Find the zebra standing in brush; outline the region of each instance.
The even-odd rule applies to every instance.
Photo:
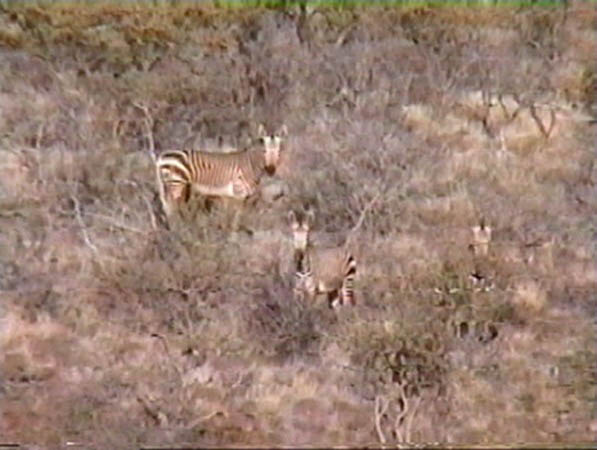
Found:
[[[267,134],[261,124],[258,130],[260,143],[255,147],[229,153],[212,153],[188,149],[178,150],[169,150],[161,153],[157,159],[156,166],[160,198],[165,213],[169,219],[181,204],[188,203],[193,189],[203,196],[231,198],[243,201],[255,195],[263,174],[273,175],[278,165],[282,141],[287,135],[287,130],[285,125],[275,134]]]
[[[291,227],[293,236],[295,273],[295,296],[301,296],[305,294],[313,303],[319,294],[326,294],[329,307],[334,308],[343,305],[355,305],[354,284],[357,272],[357,261],[346,246],[326,248],[312,246],[310,239],[310,233],[314,220],[314,213],[311,209],[304,214],[298,214],[291,210],[287,216]]]

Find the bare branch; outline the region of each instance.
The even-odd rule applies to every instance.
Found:
[[[408,400],[404,388],[406,383],[404,381],[398,384],[399,388],[400,399],[402,402],[402,407],[398,413],[395,420],[394,425],[394,429],[396,437],[399,442],[405,442],[404,438],[402,433],[403,419],[407,416],[409,408]]]
[[[167,426],[168,422],[167,416],[161,411],[158,408],[151,405],[149,401],[142,397],[143,396],[137,395],[137,401],[142,405],[144,410],[158,426]]]
[[[157,231],[157,221],[150,200],[148,199],[146,195],[142,195],[142,197],[147,207],[150,217],[150,221],[153,231]]]
[[[497,98],[499,104],[505,117],[507,117],[509,122],[513,121],[524,107],[521,103],[519,98],[515,93],[510,96],[516,103],[518,107],[511,113],[504,102],[503,94],[499,94]]]
[[[381,421],[382,417],[386,412],[389,405],[389,401],[381,396],[376,396],[375,401],[375,425],[379,440],[382,444],[386,444],[387,440],[385,436],[381,425]]]
[[[357,26],[353,23],[345,27],[345,29],[340,32],[339,36],[336,40],[335,45],[337,47],[341,47],[346,41],[348,34]]]
[[[150,221],[153,231],[156,231],[158,227],[158,221],[155,214],[152,206],[151,201],[145,193],[148,190],[140,187],[138,183],[132,180],[127,179],[121,181],[122,184],[131,186],[135,189],[142,190],[142,198],[147,207],[150,218]],[[135,230],[130,230],[133,231]]]
[[[540,131],[545,138],[548,139],[555,125],[556,119],[556,115],[553,109],[550,109],[550,115],[551,119],[550,122],[549,129],[546,129],[542,121],[538,116],[536,110],[536,104],[531,104],[529,108],[530,109],[530,113],[532,117],[537,125]]]
[[[364,221],[365,217],[367,213],[370,209],[376,202],[380,196],[382,192],[380,190],[373,198],[373,199],[368,202],[361,212],[360,216],[355,225],[351,230],[350,233],[352,234],[356,232],[362,225]]]
[[[147,234],[147,231],[132,227],[123,223],[117,222],[114,218],[100,214],[94,213],[89,213],[88,215],[98,218],[106,222],[115,227],[123,230],[132,232],[140,234]]]
[[[149,111],[148,106],[142,103],[138,102],[133,102],[133,105],[139,109],[143,112],[145,117],[143,121],[145,128],[145,136],[148,143],[148,149],[150,156],[155,163],[157,158],[155,152],[155,144],[154,140],[153,133],[154,120]]]
[[[114,120],[112,128],[112,135],[115,140],[120,138],[123,133],[122,129],[125,123],[126,123],[124,119],[119,118],[115,120]]]
[[[99,254],[97,247],[92,243],[87,231],[87,229],[83,221],[81,213],[80,206],[78,199],[73,195],[69,198],[73,201],[76,218],[81,228],[85,244],[97,255]]]
[[[180,380],[183,381],[183,376],[180,370],[173,359],[169,350],[169,346],[168,343],[167,338],[161,335],[156,333],[151,333],[151,337],[157,338],[161,340],[164,346],[165,352]]]
[[[416,400],[415,401],[414,406],[407,420],[405,432],[405,438],[407,443],[412,442],[411,434],[412,424],[415,416],[420,405],[422,400],[422,396],[417,396]]]
[[[35,140],[35,144],[34,145],[36,149],[39,149],[42,141],[45,129],[45,122],[41,122],[38,127]]]
[[[219,416],[226,416],[225,412],[217,410],[200,417],[199,417],[191,422],[186,426],[186,429],[192,429],[194,428],[201,423],[206,421],[214,417]]]

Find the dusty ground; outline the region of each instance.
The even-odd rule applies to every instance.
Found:
[[[113,448],[147,445],[373,445],[406,441],[463,444],[569,443],[594,440],[597,424],[595,416],[597,269],[596,169],[597,13],[595,2],[570,1],[564,6],[543,6],[335,8],[328,6],[280,9],[177,6],[155,8],[116,5],[36,7],[4,2],[0,8],[0,430],[1,441],[57,446],[69,441]],[[254,235],[231,234],[225,226],[229,210],[216,205],[208,212],[198,208],[167,228],[162,218],[150,151],[185,146],[241,145],[255,135],[258,124],[289,127],[281,168],[273,181],[286,189],[285,197],[248,208],[241,219]],[[332,312],[323,304],[308,305],[293,300],[288,210],[310,204],[317,210],[318,241],[352,239],[359,264],[356,308]],[[486,255],[471,231],[483,218],[492,231]]]

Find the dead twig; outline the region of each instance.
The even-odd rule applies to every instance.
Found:
[[[415,399],[414,405],[410,414],[407,420],[405,432],[405,442],[410,443],[408,442],[412,442],[411,433],[413,420],[422,401],[422,397],[421,396],[417,396],[416,401]]]
[[[125,231],[129,231],[134,233],[143,234],[147,234],[147,231],[132,227],[123,223],[117,222],[114,218],[100,214],[94,213],[89,213],[90,216],[98,218],[110,224],[110,225]]]
[[[186,429],[192,429],[201,423],[209,420],[214,417],[219,416],[226,416],[226,413],[222,411],[217,410],[200,417],[199,417],[191,422],[186,426]]]
[[[152,206],[150,201],[147,197],[146,195],[142,195],[142,197],[147,207],[150,218],[150,221],[152,228],[153,231],[157,231],[157,220]]]
[[[34,147],[39,150],[41,143],[42,140],[44,136],[44,133],[46,125],[45,122],[41,122],[38,127],[36,135]]]
[[[540,118],[538,117],[535,104],[531,104],[529,108],[531,116],[537,125],[540,131],[545,138],[548,139],[555,126],[556,120],[556,116],[555,112],[553,108],[550,109],[550,121],[549,128],[547,129]]]
[[[405,388],[405,382],[398,383],[399,389],[400,401],[397,406],[398,413],[394,422],[394,431],[398,442],[405,442],[404,437],[402,433],[403,419],[407,416],[409,407],[407,396],[406,397],[404,386]]]
[[[152,333],[150,337],[158,338],[162,342],[164,346],[165,352],[179,378],[180,378],[181,382],[183,381],[183,376],[180,370],[173,359],[169,350],[169,346],[167,340],[167,338],[161,335],[156,333]]]
[[[500,93],[497,98],[498,103],[502,109],[504,116],[508,119],[508,123],[512,122],[518,115],[523,108],[523,106],[519,100],[518,96],[514,95],[511,96],[512,100],[516,101],[517,107],[511,114],[504,102],[504,96]]]
[[[125,122],[125,120],[120,118],[113,121],[112,130],[112,136],[115,140],[119,139],[122,134],[122,126]]]
[[[365,206],[362,210],[358,220],[354,227],[349,231],[348,236],[345,242],[345,247],[349,248],[356,233],[360,228],[364,222],[366,215],[371,208],[378,200],[382,193],[380,190]]]
[[[92,242],[87,231],[87,228],[84,223],[82,216],[78,199],[73,195],[70,197],[74,205],[74,209],[76,218],[80,226],[86,246],[92,250],[94,254],[98,255],[99,253],[98,249]]]
[[[137,401],[142,405],[145,412],[158,426],[168,426],[168,420],[166,415],[156,407],[150,404],[149,401],[139,395],[137,397]]]
[[[386,444],[387,440],[383,432],[381,421],[383,416],[386,412],[388,408],[389,404],[388,400],[381,396],[376,396],[375,401],[375,425],[379,440],[382,444]]]
[[[145,135],[148,145],[148,152],[156,168],[155,174],[160,197],[163,203],[164,193],[164,188],[161,182],[159,174],[157,170],[157,156],[155,150],[155,143],[153,133],[153,129],[155,122],[152,115],[150,114],[149,109],[146,105],[139,102],[133,102],[133,105],[142,111],[145,117],[143,121],[145,128]],[[145,196],[143,196],[146,203],[147,204],[153,230],[157,231],[157,221],[150,203]]]
[[[153,231],[157,231],[157,219],[152,206],[151,201],[144,192],[142,195],[142,198],[147,207],[150,218],[150,221]],[[130,185],[136,189],[141,189],[138,183],[132,180],[125,180],[121,182],[126,185]],[[145,189],[142,190],[145,191]]]
[[[394,430],[397,442],[400,443],[408,443],[412,442],[411,432],[414,419],[422,400],[421,395],[416,395],[414,402],[410,402],[407,397],[405,388],[406,386],[406,382],[399,383],[399,410],[394,423]],[[400,408],[400,402],[402,406]]]
[[[380,190],[373,198],[373,199],[368,202],[362,210],[358,220],[354,227],[351,229],[350,234],[354,233],[359,230],[363,223],[366,215],[367,213],[376,202],[381,195],[382,192]]]
[[[133,106],[134,106],[142,111],[145,117],[144,117],[143,121],[145,128],[145,137],[147,141],[148,145],[148,151],[153,162],[155,163],[157,159],[155,152],[155,143],[153,133],[153,129],[155,122],[149,111],[148,106],[142,103],[138,102],[133,102]]]

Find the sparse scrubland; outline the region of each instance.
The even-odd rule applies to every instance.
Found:
[[[0,2],[0,440],[54,446],[70,441],[114,448],[148,445],[377,445],[403,442],[465,444],[568,443],[593,441],[596,430],[597,197],[596,189],[597,8],[594,2],[570,1],[552,6],[511,4],[435,7],[420,2],[367,7],[335,4],[235,7],[208,3],[68,3]],[[243,211],[241,221],[252,234],[226,229],[227,206],[198,207],[167,225],[160,207],[151,152],[180,147],[243,146],[261,123],[273,129],[285,123],[289,131],[279,172],[265,182],[283,184],[284,197],[260,200]],[[287,211],[309,205],[317,211],[318,242],[351,240],[358,262],[357,307],[332,311],[324,301],[309,305],[293,298],[292,247]],[[472,228],[482,221],[493,231],[487,251],[476,251]]]

